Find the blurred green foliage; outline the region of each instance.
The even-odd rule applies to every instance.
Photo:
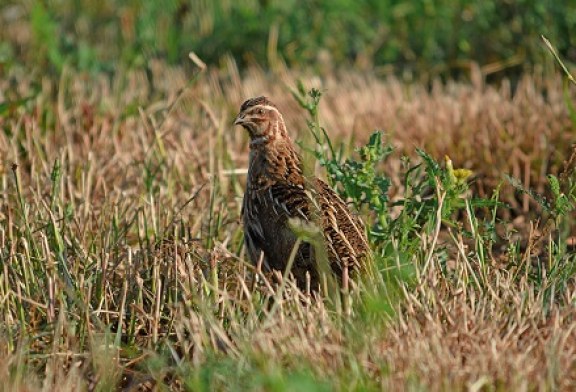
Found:
[[[253,63],[271,67],[278,57],[292,66],[334,67],[352,65],[362,68],[380,67],[400,74],[453,75],[468,67],[471,61],[492,66],[492,70],[511,68],[519,69],[542,61],[544,55],[539,37],[543,33],[556,45],[562,57],[570,61],[576,61],[576,2],[567,0],[298,0],[166,0],[162,1],[112,0],[3,0],[0,15],[0,71],[16,63],[52,68],[57,71],[66,63],[83,70],[109,70],[118,65],[139,66],[151,57],[159,56],[175,63],[183,63],[189,51],[194,51],[207,63],[216,64],[228,53],[241,65]]]

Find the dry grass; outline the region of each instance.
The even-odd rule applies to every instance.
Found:
[[[355,314],[348,320],[334,303],[303,297],[289,284],[287,292],[278,294],[264,277],[252,288],[253,268],[244,262],[239,215],[247,157],[247,137],[230,122],[244,98],[265,93],[281,107],[294,134],[305,127],[305,116],[288,93],[297,76],[325,91],[321,106],[321,121],[331,136],[352,146],[365,141],[373,128],[384,128],[400,151],[411,155],[417,145],[439,159],[448,153],[457,167],[471,167],[479,176],[475,191],[489,196],[505,172],[544,192],[545,174],[558,172],[568,155],[575,130],[565,106],[560,79],[525,77],[515,86],[485,87],[478,77],[474,84],[435,84],[430,89],[348,73],[320,81],[286,71],[274,77],[254,69],[241,78],[231,64],[228,71],[210,71],[189,83],[184,71],[156,63],[150,66],[152,78],[139,71],[119,72],[113,77],[92,77],[65,71],[59,81],[44,79],[36,87],[27,75],[14,75],[18,89],[8,90],[8,81],[0,81],[0,102],[30,96],[37,87],[40,92],[26,104],[13,106],[0,119],[0,252],[0,315],[2,333],[0,379],[9,390],[60,390],[130,388],[143,384],[192,389],[296,389],[571,390],[576,386],[576,337],[573,307],[576,291],[570,273],[574,255],[559,255],[550,269],[530,269],[530,258],[510,244],[505,268],[456,233],[446,232],[446,241],[439,244],[422,232],[420,253],[405,256],[415,265],[418,278],[414,285],[400,283],[401,297],[393,301],[381,281],[354,298]],[[513,207],[504,217],[527,212],[533,205],[508,190],[501,194]],[[396,194],[401,191],[400,154],[385,169],[394,180]],[[432,246],[453,248],[446,270],[444,256]],[[423,270],[420,254],[434,254],[430,267]]]

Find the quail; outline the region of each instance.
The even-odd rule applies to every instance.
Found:
[[[304,176],[301,159],[287,131],[283,117],[278,108],[268,98],[261,96],[244,101],[233,124],[242,126],[248,133],[250,140],[249,166],[245,193],[242,208],[245,244],[249,258],[255,264],[261,260],[264,269],[284,271],[298,239],[289,223],[291,217],[320,226],[330,268],[339,282],[347,278],[349,271],[356,271],[364,265],[369,249],[362,221],[350,211],[346,203],[323,181],[317,177],[309,178]],[[294,258],[291,271],[300,289],[310,287],[317,290],[321,279],[313,245],[305,241],[300,243]]]

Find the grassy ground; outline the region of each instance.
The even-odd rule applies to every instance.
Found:
[[[570,161],[575,124],[568,109],[575,96],[558,77],[526,76],[517,85],[485,86],[479,74],[471,84],[434,84],[430,89],[346,72],[323,80],[286,71],[273,76],[254,69],[241,78],[232,63],[226,71],[206,71],[192,76],[158,62],[150,65],[150,73],[120,70],[113,76],[90,76],[65,69],[59,80],[19,74],[0,82],[0,174],[0,353],[0,380],[7,390],[81,390],[148,387],[199,390],[572,390],[576,385],[576,337],[574,269],[574,212],[559,209],[560,196],[549,189],[546,174],[557,176],[569,206],[573,204],[574,161]],[[290,282],[280,289],[246,263],[239,217],[247,164],[247,135],[230,124],[243,99],[265,92],[283,110],[292,134],[314,149],[306,124],[307,115],[290,93],[298,78],[323,91],[319,120],[335,145],[343,144],[344,155],[361,160],[352,147],[364,145],[375,127],[383,130],[396,151],[375,167],[392,182],[381,237],[372,236],[376,273],[351,294],[352,315],[345,314],[334,295],[319,301],[297,291]],[[473,182],[451,193],[449,170],[425,157],[441,162],[447,153],[456,167],[474,171]],[[548,196],[549,206],[513,189],[503,178],[505,173],[517,178],[527,187]],[[366,222],[379,223],[373,208],[361,207]],[[487,206],[474,200],[480,197],[503,202]],[[428,155],[416,154],[416,147],[424,148]],[[330,155],[320,144],[320,157]]]

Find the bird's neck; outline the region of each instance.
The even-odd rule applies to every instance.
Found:
[[[279,139],[270,140],[266,143],[251,145],[250,156],[250,173],[256,177],[263,176],[271,181],[281,181],[289,177],[302,175],[300,158],[289,138],[281,138]]]
[[[267,135],[262,135],[264,136],[259,136],[252,138],[249,144],[250,148],[253,149],[260,149],[264,146],[268,144],[270,141],[270,137]]]
[[[250,170],[251,176],[267,178],[267,182],[285,181],[288,177],[293,181],[298,182],[302,172],[300,157],[296,151],[293,143],[289,137],[283,119],[280,118],[275,121],[271,121],[262,136],[252,137],[250,144]]]
[[[286,141],[290,142],[287,132],[285,124],[282,118],[278,118],[269,122],[266,129],[257,136],[255,136],[251,131],[251,136],[250,147],[251,149],[256,148],[256,149],[261,148],[274,143],[274,142],[286,140]]]

